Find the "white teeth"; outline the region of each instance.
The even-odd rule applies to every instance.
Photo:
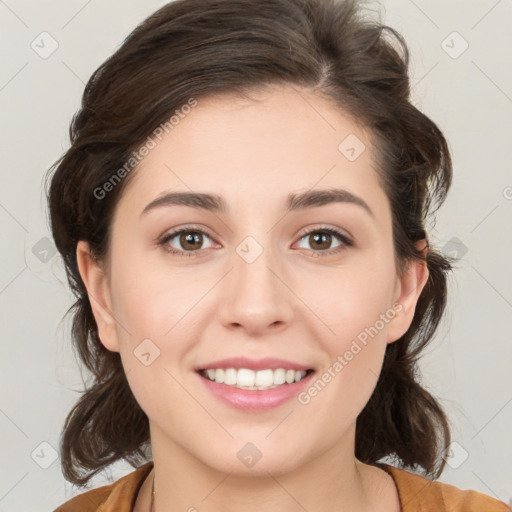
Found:
[[[255,374],[253,371],[246,369],[240,369],[237,374],[236,377],[236,382],[238,385],[247,387],[251,387],[255,385]]]
[[[287,370],[285,379],[288,384],[290,384],[294,382],[295,378],[295,371],[293,370]]]
[[[274,370],[274,384],[279,385],[284,384],[286,381],[286,373],[284,369],[276,369],[278,370]]]
[[[229,368],[225,370],[224,375],[224,384],[229,385],[233,385],[237,383],[237,373],[235,369],[233,368]]]
[[[264,386],[265,387],[269,387],[273,385],[273,370],[269,369],[267,370],[263,370],[255,372],[251,370],[245,370],[255,374],[255,385],[258,387]]]
[[[270,389],[276,387],[285,383],[290,384],[300,381],[306,375],[306,371],[286,370],[282,368],[273,370],[269,369],[255,371],[250,369],[242,368],[237,370],[233,368],[226,369],[209,369],[201,373],[210,380],[243,389],[259,390]]]

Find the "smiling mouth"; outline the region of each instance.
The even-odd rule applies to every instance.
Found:
[[[255,370],[244,368],[234,369],[236,368],[225,368],[211,369],[198,369],[197,371],[202,377],[216,383],[245,390],[265,390],[288,385],[299,382],[314,371],[313,369],[303,370],[287,370],[283,368],[271,369]]]

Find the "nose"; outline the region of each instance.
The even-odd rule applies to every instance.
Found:
[[[225,327],[230,328],[244,329],[247,335],[254,336],[266,335],[270,332],[275,333],[286,328],[291,322],[293,314],[293,301],[296,300],[293,293],[283,265],[278,260],[272,252],[271,248],[263,248],[250,239],[246,244],[242,243],[233,254],[232,263],[232,269],[223,281],[223,288],[222,298],[218,312],[218,317]]]

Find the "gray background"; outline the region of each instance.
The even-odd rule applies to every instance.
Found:
[[[508,0],[455,1],[383,0],[380,5],[386,23],[398,29],[405,37],[412,54],[411,70],[415,104],[437,123],[449,141],[454,163],[454,185],[435,225],[430,227],[431,240],[446,252],[460,256],[459,266],[451,279],[448,315],[421,364],[424,382],[446,407],[451,421],[454,444],[449,464],[439,480],[464,488],[473,488],[507,502],[512,498],[511,439],[512,410],[511,361],[512,272],[510,267],[512,196],[512,176],[510,165],[512,93],[510,54],[512,47],[512,2]],[[2,156],[0,198],[1,265],[0,270],[0,322],[2,338],[0,417],[2,461],[0,480],[0,512],[52,510],[79,491],[62,479],[57,452],[63,420],[82,389],[82,379],[69,344],[69,317],[62,319],[71,302],[61,263],[50,242],[41,180],[46,170],[68,147],[68,126],[89,76],[121,43],[124,37],[144,18],[166,2],[134,0],[111,2],[96,0],[9,0],[0,2],[0,34],[1,44],[0,95]],[[91,482],[96,487],[133,470],[128,464],[118,464]]]

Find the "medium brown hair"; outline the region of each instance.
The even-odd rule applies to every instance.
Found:
[[[76,248],[79,240],[87,241],[98,261],[107,255],[112,217],[121,193],[135,173],[125,172],[122,180],[101,197],[97,193],[159,126],[190,100],[217,94],[240,94],[266,86],[290,84],[320,93],[371,134],[378,177],[391,205],[394,251],[399,273],[403,272],[407,260],[425,260],[430,276],[419,298],[411,326],[399,340],[387,346],[383,366],[376,388],[357,420],[355,456],[369,465],[387,456],[402,464],[438,478],[445,464],[443,456],[451,438],[446,417],[438,402],[418,381],[417,361],[420,353],[433,336],[444,313],[447,299],[447,274],[452,268],[452,261],[430,246],[426,257],[415,247],[415,242],[427,238],[425,223],[444,201],[453,177],[448,145],[438,126],[411,104],[408,72],[409,54],[401,34],[365,13],[355,0],[176,0],[158,10],[134,29],[119,48],[93,74],[85,87],[81,107],[70,124],[71,146],[49,170],[47,180],[51,227],[55,243],[63,258],[69,283],[77,299],[68,312],[73,312],[72,339],[82,361],[92,375],[92,382],[67,416],[61,439],[62,471],[68,481],[84,486],[93,475],[121,458],[136,466],[149,459],[149,420],[136,401],[126,380],[119,353],[107,350],[100,341],[87,292],[77,267]]]

